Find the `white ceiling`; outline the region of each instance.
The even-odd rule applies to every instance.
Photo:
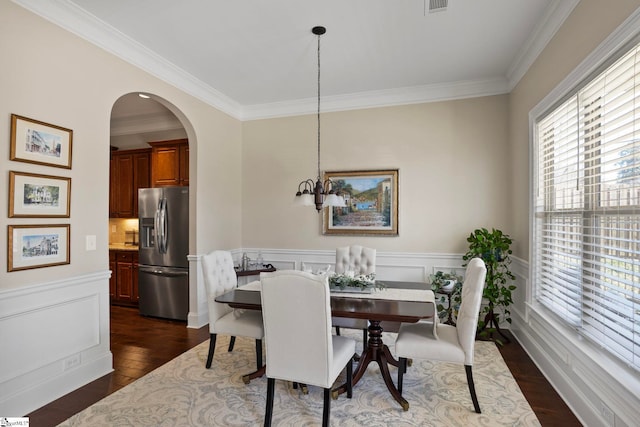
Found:
[[[321,39],[321,63],[322,111],[328,111],[422,102],[506,93],[512,89],[579,0],[449,0],[446,11],[429,13],[429,0],[179,0],[13,0],[21,5],[241,120],[315,112],[316,107],[317,39],[310,31],[314,25],[326,26],[327,32]]]

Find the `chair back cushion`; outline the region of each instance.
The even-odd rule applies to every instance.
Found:
[[[262,309],[265,330],[266,362],[266,375],[271,378],[294,381],[326,388],[332,386],[333,347],[331,333],[331,318],[330,297],[327,276],[317,275],[300,271],[283,270],[270,273],[260,273]]]
[[[205,287],[207,294],[209,313],[209,325],[210,333],[216,333],[215,328],[215,321],[233,310],[228,305],[215,302],[214,298],[231,290],[237,286],[237,278],[231,253],[227,251],[214,251],[202,257],[202,265]]]
[[[474,343],[476,335],[480,307],[485,283],[486,269],[484,262],[479,258],[474,258],[468,263],[464,282],[462,287],[461,296],[461,302],[457,318],[456,325],[458,340],[465,354],[465,365],[473,365]]]
[[[335,273],[344,273],[348,271],[352,271],[356,274],[366,274],[375,273],[376,257],[376,249],[368,248],[357,245],[353,245],[351,246],[341,247],[336,249],[336,258]]]

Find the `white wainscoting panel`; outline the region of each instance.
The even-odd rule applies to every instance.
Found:
[[[514,298],[514,305],[511,309],[513,323],[510,328],[513,334],[548,380],[584,425],[596,427],[616,427],[635,426],[640,418],[640,375],[624,366],[591,343],[581,338],[576,331],[560,323],[554,314],[536,304],[529,281],[528,263],[522,260],[517,260],[512,265],[518,286],[526,289],[519,289]],[[520,299],[526,295],[526,300]]]
[[[384,252],[378,251],[376,255],[376,276],[378,280],[416,281],[424,282],[428,281],[430,275],[439,270],[448,272],[454,270],[460,274],[464,274],[462,254],[439,254]],[[335,271],[335,250],[304,250],[257,248],[230,249],[235,264],[239,265],[244,252],[254,261],[261,252],[265,264],[271,264],[279,270],[291,269],[296,270],[302,270],[303,266],[314,271],[324,270],[330,265],[331,271]],[[188,318],[188,327],[198,328],[208,324],[208,307],[201,265],[202,254],[197,255],[189,255],[190,267],[190,310]],[[258,276],[246,276],[239,279],[240,286],[253,280],[257,280]]]
[[[109,311],[109,271],[8,290],[0,290],[0,335],[2,339],[2,351],[0,355],[0,415],[5,416],[22,416],[112,371],[112,356],[110,350]]]
[[[201,263],[201,255],[188,255],[189,267],[189,310],[187,318],[187,327],[192,328],[199,328],[208,324],[208,304]]]

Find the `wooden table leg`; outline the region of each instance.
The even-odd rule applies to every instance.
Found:
[[[406,412],[409,408],[409,403],[403,398],[393,382],[390,373],[388,369],[388,365],[398,366],[398,361],[394,359],[389,350],[382,340],[382,328],[379,321],[375,320],[369,320],[369,336],[367,348],[363,353],[360,361],[353,375],[352,383],[355,386],[365,373],[370,362],[374,361],[379,365],[382,377],[388,389],[393,397],[402,407]],[[332,391],[333,397],[335,398],[346,391],[346,383]]]
[[[266,372],[266,365],[263,365],[262,367],[255,371],[249,374],[244,375],[243,374],[242,379],[245,384],[249,384],[252,379],[258,378],[263,376]]]

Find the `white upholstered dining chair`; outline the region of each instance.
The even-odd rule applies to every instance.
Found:
[[[353,245],[349,246],[336,248],[336,253],[335,272],[339,274],[343,274],[351,270],[355,275],[375,273],[376,261],[376,249],[369,248],[358,245]],[[336,329],[336,333],[340,336],[340,328],[357,329],[363,330],[363,348],[367,346],[368,328],[368,321],[360,319],[353,319],[334,317],[331,322]]]
[[[273,404],[276,379],[321,387],[324,389],[323,427],[329,425],[331,387],[343,369],[347,367],[347,396],[351,398],[352,359],[355,349],[355,340],[331,334],[331,311],[329,290],[327,277],[299,271],[283,270],[271,273],[261,273],[261,295],[265,332],[267,391],[267,399],[264,426],[270,426],[273,412]]]
[[[428,323],[402,324],[398,332],[395,347],[395,353],[399,359],[397,388],[402,393],[403,376],[406,372],[407,358],[425,359],[463,364],[465,367],[468,385],[475,412],[481,413],[472,376],[472,368],[474,357],[474,347],[479,313],[485,281],[486,269],[484,262],[479,258],[474,258],[468,263],[461,294],[461,302],[458,313],[456,326],[439,323]]]
[[[217,334],[231,335],[228,351],[232,351],[236,336],[255,338],[256,354],[256,363],[258,370],[262,365],[262,340],[264,336],[264,329],[261,311],[255,310],[244,310],[232,309],[226,304],[215,302],[216,297],[233,289],[237,286],[237,279],[231,254],[226,251],[214,251],[202,257],[203,274],[208,301],[210,341],[209,350],[206,363],[206,368],[210,368],[214,354]]]

